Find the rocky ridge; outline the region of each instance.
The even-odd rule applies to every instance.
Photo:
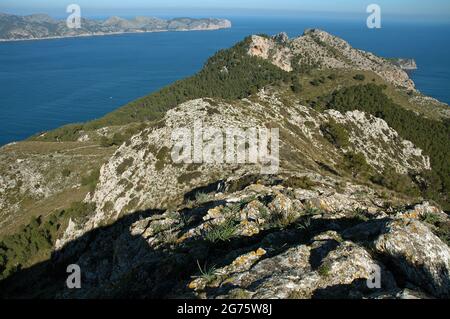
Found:
[[[271,38],[256,35],[252,37],[252,43],[249,49],[249,54],[270,60],[274,64],[287,71],[291,71],[295,68],[300,68],[313,65],[323,68],[334,69],[370,70],[376,73],[388,82],[400,87],[403,87],[409,90],[415,90],[414,84],[402,67],[383,58],[378,57],[371,53],[360,50],[354,48],[346,41],[321,30],[315,29],[305,30],[303,35],[294,39],[290,39],[284,34]]]
[[[203,185],[241,173],[255,173],[260,171],[259,165],[235,165],[211,164],[181,165],[172,163],[170,151],[174,145],[170,135],[173,130],[186,127],[192,129],[195,121],[202,121],[204,127],[227,128],[231,127],[242,128],[264,126],[270,123],[280,127],[282,136],[281,155],[293,159],[281,162],[281,170],[289,172],[293,170],[308,167],[311,172],[318,172],[320,163],[335,167],[342,155],[325,140],[320,129],[321,124],[326,123],[332,119],[352,129],[348,151],[362,153],[373,168],[381,172],[388,163],[400,173],[404,173],[410,170],[417,171],[430,169],[429,159],[409,141],[402,140],[384,121],[357,111],[342,114],[336,111],[329,111],[324,115],[293,101],[283,103],[276,93],[271,94],[263,91],[258,94],[257,99],[240,101],[236,105],[209,99],[203,99],[187,102],[174,109],[169,111],[158,127],[150,128],[131,138],[129,142],[121,146],[100,171],[100,180],[95,192],[86,199],[96,204],[97,211],[83,227],[81,234],[98,226],[107,221],[116,219],[123,214],[147,208],[160,208],[166,203],[180,203],[183,199],[180,195],[184,194],[196,185]],[[68,240],[74,240],[73,236],[68,235]],[[59,246],[67,241],[63,240]]]
[[[390,299],[448,297],[450,293],[450,248],[432,232],[432,226],[422,221],[431,214],[449,224],[448,216],[435,206],[425,203],[418,205],[393,207],[366,187],[349,183],[338,192],[324,180],[307,189],[285,186],[293,176],[261,176],[253,178],[244,175],[226,180],[221,191],[206,193],[194,203],[164,212],[142,212],[120,219],[115,223],[72,242],[59,251],[54,260],[55,267],[75,254],[77,263],[84,272],[83,289],[78,290],[58,289],[54,292],[60,298],[79,298],[116,297],[133,295],[150,298],[242,298],[246,299],[277,298],[303,299],[308,298],[349,298]],[[375,287],[370,284],[376,271],[380,277]]]

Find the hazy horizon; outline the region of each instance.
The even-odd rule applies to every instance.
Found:
[[[264,16],[285,16],[300,17],[305,16],[333,18],[356,18],[367,17],[366,9],[369,4],[375,3],[381,6],[383,16],[389,19],[450,22],[450,2],[445,0],[431,0],[426,3],[416,0],[410,1],[404,0],[390,1],[386,0],[370,1],[352,0],[337,4],[329,0],[320,1],[306,0],[302,1],[286,0],[251,0],[243,1],[231,0],[227,1],[221,0],[208,1],[202,0],[190,1],[188,6],[183,0],[154,0],[149,3],[143,0],[129,0],[125,2],[118,0],[107,1],[103,0],[94,0],[62,1],[48,0],[36,2],[31,0],[3,0],[0,6],[0,12],[22,15],[37,13],[45,13],[58,18],[67,17],[66,8],[68,4],[75,3],[81,6],[83,16],[91,18],[102,18],[114,15],[128,17],[140,15],[165,17],[188,16],[194,17],[207,16],[211,17]]]

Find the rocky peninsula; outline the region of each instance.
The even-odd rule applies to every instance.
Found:
[[[231,21],[224,19],[210,19],[176,18],[167,20],[151,17],[136,17],[130,20],[118,17],[111,17],[105,20],[86,19],[82,17],[80,28],[69,28],[65,20],[55,19],[45,14],[35,14],[26,16],[22,16],[0,13],[0,41],[34,40],[86,36],[97,36],[128,33],[158,32],[181,31],[200,31],[224,29],[232,26]]]

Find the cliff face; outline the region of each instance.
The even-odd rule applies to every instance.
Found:
[[[46,15],[39,14],[27,16],[20,16],[0,14],[0,40],[21,40],[60,37],[87,36],[92,35],[103,35],[119,33],[153,32],[172,31],[217,30],[231,27],[231,21],[223,19],[201,19],[181,18],[166,20],[148,17],[139,17],[129,20],[118,17],[112,17],[105,20],[81,19],[81,28],[77,29],[69,29],[66,24],[66,20],[56,20]]]
[[[382,84],[391,99],[406,101],[400,108],[429,112],[408,99],[414,86],[406,73],[389,61],[352,48],[344,41],[322,31],[309,30],[301,37],[290,41],[284,33],[275,37],[251,36],[243,54],[258,58],[250,61],[262,70],[262,58],[288,72],[294,82],[272,83],[238,99],[226,99],[207,96],[187,101],[172,108],[158,121],[77,131],[74,135],[78,142],[22,142],[0,148],[0,208],[6,221],[17,219],[28,203],[51,215],[53,210],[65,208],[76,192],[87,208],[81,212],[75,208],[65,221],[57,224],[51,259],[24,271],[16,270],[0,284],[3,296],[62,298],[134,297],[169,298],[445,298],[450,296],[450,218],[437,204],[424,201],[418,186],[427,187],[429,182],[421,177],[434,169],[429,155],[389,124],[386,114],[370,113],[357,109],[339,112],[331,107],[333,94],[349,88],[370,88]],[[211,146],[217,136],[210,133],[212,128],[222,136],[229,128],[242,132],[252,128],[277,128],[279,133],[279,167],[271,173],[264,173],[265,164],[260,162],[176,162],[171,154],[175,147],[174,132],[181,132],[184,137],[200,133]],[[65,267],[69,261],[82,267],[82,290],[64,289]],[[214,66],[219,78],[234,77],[230,65],[238,62],[235,53],[230,60]],[[135,132],[115,146],[102,140],[130,130]],[[99,168],[99,177],[87,186],[82,177]],[[380,287],[372,288],[369,282],[375,273],[380,276]],[[160,23],[146,18],[137,18],[135,24]],[[122,19],[113,18],[105,23],[127,25]],[[54,172],[51,167],[70,168],[70,172]],[[350,91],[352,100],[357,100],[358,90]],[[242,147],[250,153],[250,143],[241,143]],[[415,98],[425,101],[416,91]]]

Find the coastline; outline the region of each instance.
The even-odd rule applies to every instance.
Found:
[[[127,31],[121,32],[99,33],[95,33],[75,35],[60,36],[44,37],[38,38],[16,39],[0,39],[0,43],[15,42],[29,41],[50,40],[73,38],[96,37],[117,35],[130,34],[152,33],[175,32],[180,32],[203,31],[215,31],[224,29],[228,29],[232,28],[231,24],[230,26],[222,26],[224,27],[219,26],[207,28],[180,29],[176,30],[162,30],[140,31]]]

